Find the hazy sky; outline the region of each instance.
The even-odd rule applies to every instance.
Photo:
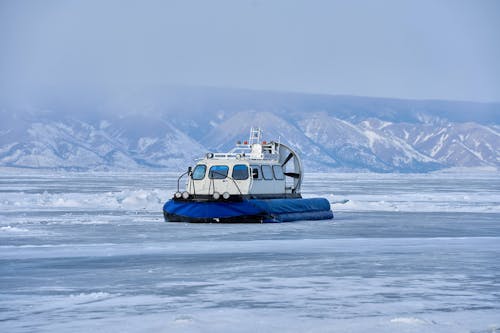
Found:
[[[53,89],[69,85],[106,85],[164,83],[169,84],[235,87],[270,90],[410,98],[450,99],[484,101],[500,101],[500,0],[424,0],[406,1],[402,0],[296,1],[289,0],[219,1],[154,1],[56,0],[32,1],[0,0],[0,90]]]

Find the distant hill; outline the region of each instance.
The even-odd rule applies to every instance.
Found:
[[[23,100],[0,102],[0,166],[31,168],[50,168],[80,170],[111,169],[164,168],[172,170],[182,170],[207,151],[228,150],[239,140],[247,139],[250,126],[262,127],[266,140],[279,139],[295,147],[300,151],[308,171],[348,170],[365,170],[381,172],[424,172],[451,167],[500,167],[500,103],[483,103],[448,101],[427,101],[364,97],[320,95],[214,88],[151,87],[147,89],[127,89],[95,93],[85,92]]]

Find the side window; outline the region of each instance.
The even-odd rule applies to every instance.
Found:
[[[263,178],[267,180],[272,180],[273,178],[273,173],[270,165],[262,165],[262,168]]]
[[[282,167],[279,165],[273,165],[273,171],[275,179],[279,180],[283,180],[284,179],[284,175]]]
[[[225,179],[227,176],[229,169],[229,167],[224,165],[215,165],[211,167],[209,171],[209,178],[212,179]]]
[[[233,168],[232,174],[232,178],[236,180],[243,180],[248,179],[249,175],[249,170],[247,166],[248,165],[240,164],[239,165],[235,165]]]
[[[206,171],[206,165],[197,165],[194,169],[191,176],[193,180],[201,180],[205,177]]]
[[[250,167],[252,171],[252,178],[258,180],[260,180],[262,178],[261,173],[260,166],[256,165],[251,165]]]

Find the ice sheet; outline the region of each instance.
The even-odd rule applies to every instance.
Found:
[[[0,176],[0,332],[86,332],[90,331],[123,332],[368,332],[498,332],[500,327],[500,245],[499,178],[497,173],[444,173],[423,175],[381,174],[306,174],[304,196],[322,195],[333,201],[349,199],[348,204],[334,204],[335,219],[330,221],[301,221],[292,223],[236,225],[164,223],[161,211],[162,204],[176,189],[176,175],[159,173],[49,173],[8,171]]]

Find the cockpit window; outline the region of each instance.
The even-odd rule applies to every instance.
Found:
[[[234,165],[232,173],[232,178],[236,180],[243,180],[248,179],[249,175],[249,173],[247,165],[241,164],[237,165]]]
[[[275,178],[275,179],[279,180],[283,180],[284,179],[284,175],[282,167],[279,165],[273,165],[273,171]]]
[[[202,165],[200,164],[195,167],[192,173],[192,179],[195,180],[201,180],[205,177],[206,171],[206,165]]]
[[[212,179],[224,179],[227,177],[229,169],[229,167],[225,165],[215,165],[211,167],[209,171],[209,178]]]
[[[272,180],[273,178],[273,173],[270,165],[262,165],[262,169],[263,177],[265,180]]]

